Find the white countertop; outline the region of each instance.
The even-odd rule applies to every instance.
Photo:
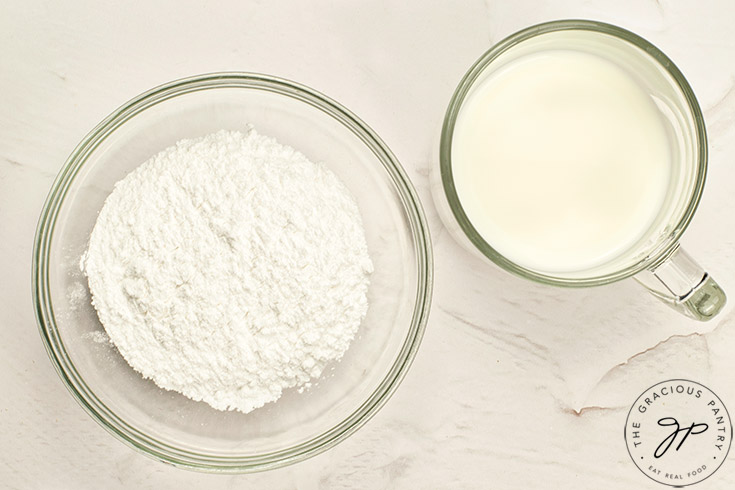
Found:
[[[172,489],[279,488],[318,489],[365,488],[578,488],[582,489],[665,488],[643,476],[631,462],[623,440],[624,420],[634,399],[651,384],[671,378],[688,378],[707,385],[735,411],[735,191],[735,2],[723,0],[688,2],[670,0],[562,1],[255,2],[118,2],[114,8],[95,1],[44,2],[9,0],[0,7],[0,309],[4,337],[0,352],[0,487],[17,489],[88,488]],[[38,334],[31,297],[31,251],[37,219],[54,177],[71,150],[92,127],[121,103],[155,85],[189,75],[220,70],[260,71],[302,82],[336,99],[363,118],[398,155],[422,197],[435,245],[435,285],[432,312],[421,349],[406,379],[388,404],[354,436],[320,456],[287,468],[253,475],[227,476],[194,473],[162,464],[135,452],[108,434],[79,407],[54,371]],[[706,117],[710,142],[710,167],[704,197],[682,243],[715,277],[732,299],[722,314],[710,323],[692,322],[650,297],[633,280],[588,290],[562,290],[525,282],[469,255],[454,242],[439,221],[428,188],[428,169],[437,165],[434,149],[443,114],[453,89],[470,64],[494,43],[525,26],[558,18],[589,18],[621,25],[649,39],[674,60],[693,86]],[[735,462],[727,461],[714,476],[693,488],[728,489],[735,487]]]

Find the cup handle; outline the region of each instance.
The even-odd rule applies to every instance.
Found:
[[[687,253],[677,244],[676,249],[662,262],[650,269],[639,273],[633,277],[655,296],[676,310],[691,318],[701,321],[711,320],[726,304],[726,296],[724,292],[709,274]]]

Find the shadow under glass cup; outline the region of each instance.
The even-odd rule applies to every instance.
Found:
[[[719,312],[726,302],[726,296],[716,283],[679,245],[680,237],[690,221],[699,202],[704,183],[707,164],[707,139],[702,114],[692,90],[680,71],[662,52],[645,40],[622,28],[594,21],[566,20],[546,23],[531,27],[510,36],[493,47],[475,63],[461,81],[451,100],[443,124],[440,147],[440,171],[432,186],[444,221],[457,239],[469,249],[482,255],[506,270],[525,278],[552,285],[575,287],[597,286],[633,276],[656,296],[687,316],[700,320],[710,319]],[[467,207],[470,200],[457,176],[457,161],[481,153],[457,152],[458,127],[489,81],[534,57],[563,52],[595,57],[622,70],[641,90],[663,128],[668,148],[668,181],[651,183],[661,187],[662,193],[643,232],[634,235],[624,249],[616,250],[600,262],[579,268],[557,269],[509,257],[515,250],[502,243],[499,236],[488,232],[480,221],[476,210]],[[492,166],[497,169],[514,163],[510,161],[473,161],[472,165]],[[528,129],[526,145],[539,145],[540,133]],[[506,121],[522,128],[529,122],[519,118]],[[486,135],[488,145],[492,145],[493,131],[489,128]],[[509,187],[523,185],[522,180],[503,183]],[[545,206],[540,196],[531,206]],[[571,146],[563,150],[571,154],[579,148]],[[490,178],[502,178],[489,172]],[[523,104],[522,99],[509,102]],[[516,90],[510,97],[519,95]]]

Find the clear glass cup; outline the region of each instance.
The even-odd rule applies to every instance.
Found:
[[[597,286],[632,277],[647,288],[654,295],[682,313],[697,320],[707,320],[715,316],[725,304],[726,296],[717,284],[679,245],[679,239],[689,223],[699,202],[704,184],[707,165],[707,141],[703,117],[694,93],[685,78],[668,57],[647,41],[624,29],[600,22],[581,20],[565,20],[550,22],[530,27],[514,34],[495,45],[474,64],[461,81],[450,102],[442,127],[439,172],[432,172],[432,189],[440,214],[448,228],[459,242],[508,271],[534,281],[557,286],[578,287]],[[452,171],[452,147],[455,125],[465,102],[486,78],[507,64],[521,57],[545,50],[575,50],[601,56],[621,66],[637,79],[661,114],[672,148],[672,181],[659,213],[646,234],[624,253],[603,264],[587,270],[551,274],[521,266],[496,251],[477,230],[466,214],[456,189]]]

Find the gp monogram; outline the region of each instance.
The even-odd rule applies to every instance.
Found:
[[[729,415],[722,401],[710,389],[696,382],[680,379],[673,379],[656,384],[641,394],[631,407],[626,422],[624,435],[628,451],[634,463],[648,477],[660,483],[677,487],[687,486],[700,482],[709,477],[723,464],[729,451],[733,435],[733,429]]]

